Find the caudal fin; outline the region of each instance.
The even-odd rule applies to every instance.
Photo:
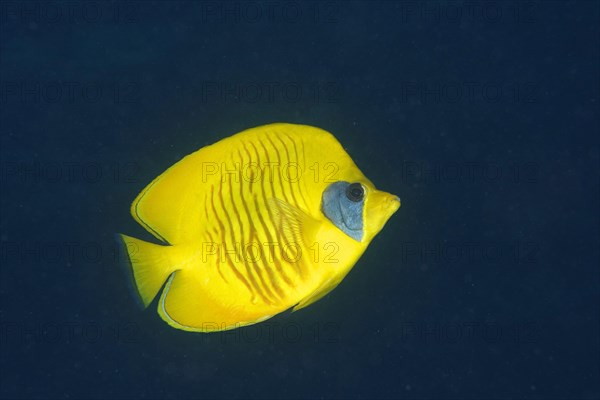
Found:
[[[170,275],[179,268],[182,263],[180,258],[176,257],[177,253],[176,249],[172,246],[166,246],[149,243],[123,234],[118,234],[117,239],[121,243],[124,262],[132,278],[134,291],[145,308],[150,304]]]

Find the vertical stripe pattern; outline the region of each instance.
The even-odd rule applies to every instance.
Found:
[[[298,233],[284,228],[285,213],[272,209],[273,199],[282,201],[297,209],[306,210],[308,203],[299,181],[300,172],[305,170],[304,146],[300,141],[283,132],[270,131],[254,137],[241,139],[232,147],[227,159],[222,162],[220,174],[215,175],[210,192],[205,196],[204,214],[207,218],[205,240],[216,245],[217,250],[212,259],[218,277],[228,284],[236,282],[245,288],[252,303],[262,302],[267,305],[278,305],[285,301],[287,292],[297,286],[297,282],[304,280],[309,272],[308,248]]]

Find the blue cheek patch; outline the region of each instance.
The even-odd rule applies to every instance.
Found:
[[[323,192],[321,210],[332,223],[346,234],[357,241],[361,242],[363,235],[363,217],[364,199],[359,202],[355,202],[348,199],[346,195],[346,191],[350,183],[342,181],[333,183]]]

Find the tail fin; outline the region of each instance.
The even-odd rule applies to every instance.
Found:
[[[176,257],[178,252],[173,246],[166,246],[149,243],[123,234],[118,234],[117,239],[121,244],[124,261],[126,267],[132,276],[134,285],[134,290],[139,297],[144,308],[148,306],[156,296],[163,285],[171,274],[175,271],[179,269],[182,263],[180,258]]]

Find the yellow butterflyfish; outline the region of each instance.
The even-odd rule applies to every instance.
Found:
[[[124,235],[118,235],[126,249],[136,292],[144,306],[148,306],[163,288],[158,303],[158,314],[171,326],[188,331],[207,332],[231,329],[263,321],[292,307],[295,311],[315,302],[336,287],[354,265],[400,204],[397,196],[378,190],[361,172],[334,136],[328,132],[312,126],[278,123],[246,130],[190,154],[169,168],[146,187],[131,204],[131,215],[163,244],[154,244]]]

